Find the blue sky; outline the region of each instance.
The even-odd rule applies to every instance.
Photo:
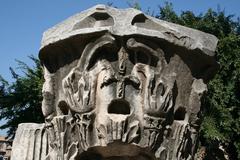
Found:
[[[15,59],[23,61],[32,66],[32,63],[27,56],[32,55],[38,56],[42,34],[45,30],[74,14],[82,11],[97,4],[105,4],[108,2],[113,2],[113,6],[120,8],[128,8],[127,0],[56,0],[19,0],[0,0],[0,57],[1,55],[0,64],[0,73],[5,79],[12,81],[11,75],[9,71],[10,66],[16,69],[16,64]],[[168,2],[172,2],[175,10],[178,14],[182,11],[190,10],[197,14],[206,12],[208,8],[212,8],[216,10],[219,5],[228,14],[234,14],[238,17],[240,17],[240,0],[168,0]],[[139,3],[144,11],[145,11],[149,8],[157,13],[158,11],[158,6],[164,4],[165,0],[134,0]],[[0,135],[5,135],[5,130],[0,131]],[[0,122],[1,125],[4,122]]]

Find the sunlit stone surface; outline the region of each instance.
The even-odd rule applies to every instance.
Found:
[[[215,73],[217,66],[214,57],[217,40],[215,36],[192,29],[150,17],[135,9],[118,9],[100,5],[94,7],[73,16],[61,23],[46,31],[43,36],[42,45],[39,56],[43,65],[45,82],[43,86],[43,95],[42,110],[46,120],[45,124],[20,124],[13,145],[12,160],[26,159],[43,160],[186,160],[193,159],[197,143],[197,139],[201,116],[201,97],[207,90],[206,83]]]

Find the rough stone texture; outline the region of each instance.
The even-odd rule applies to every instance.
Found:
[[[196,147],[201,116],[201,97],[207,90],[206,83],[214,74],[218,66],[214,59],[217,38],[212,35],[150,17],[135,9],[117,9],[102,5],[98,5],[84,12],[77,14],[45,32],[43,38],[42,45],[39,56],[44,68],[45,82],[43,88],[43,98],[42,109],[47,122],[41,127],[33,125],[30,130],[25,126],[21,126],[18,130],[14,145],[18,146],[21,140],[28,136],[39,141],[39,133],[41,138],[47,140],[38,145],[31,145],[34,151],[27,149],[30,144],[26,141],[20,143],[26,147],[19,149],[27,152],[24,156],[29,154],[33,155],[31,159],[38,159],[36,152],[40,151],[41,155],[46,155],[45,160],[92,160],[96,159],[109,160],[177,160],[186,160],[193,159]],[[22,153],[15,147],[13,157],[17,157]],[[43,148],[47,145],[47,151],[42,153]],[[27,135],[20,134],[26,130]],[[41,131],[36,134],[37,129]]]
[[[15,137],[13,144],[12,149],[13,150],[11,160],[44,160],[48,152],[48,146],[47,135],[44,128],[44,124],[26,123],[22,123],[24,124],[19,124]]]

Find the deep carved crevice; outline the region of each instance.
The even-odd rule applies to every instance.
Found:
[[[113,143],[107,145],[109,146],[103,147],[101,146],[90,148],[86,151],[82,152],[77,158],[77,160],[155,160],[155,159],[152,155],[151,151],[147,148],[141,148],[137,146],[127,144],[120,142],[115,142]]]
[[[69,111],[69,109],[68,104],[64,101],[60,101],[58,104],[58,106],[60,109],[63,115],[67,115]]]
[[[108,113],[111,114],[121,114],[125,115],[130,114],[130,106],[128,102],[124,100],[114,100],[109,104],[108,109]]]
[[[185,118],[186,111],[184,107],[180,107],[175,111],[174,118],[176,120],[184,120]]]
[[[102,156],[99,154],[91,152],[84,152],[76,159],[79,160],[103,160]]]

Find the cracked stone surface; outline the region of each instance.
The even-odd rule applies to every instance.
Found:
[[[98,5],[73,16],[46,31],[43,36],[42,44],[39,55],[44,69],[44,77],[42,110],[45,117],[45,124],[20,124],[13,145],[12,160],[19,160],[19,156],[26,159],[45,160],[181,160],[193,160],[197,144],[198,133],[201,122],[201,99],[207,90],[206,84],[214,75],[218,67],[217,63],[214,58],[217,40],[215,36],[196,30],[150,17],[135,9],[118,9],[102,5]]]

